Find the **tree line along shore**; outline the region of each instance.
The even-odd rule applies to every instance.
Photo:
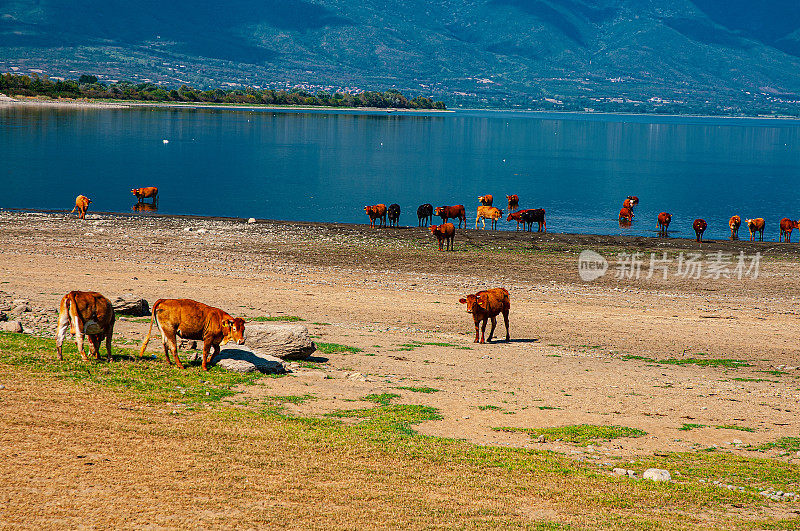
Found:
[[[30,76],[5,73],[0,76],[0,92],[12,96],[45,96],[53,99],[68,98],[80,98],[104,100],[148,101],[159,102],[212,103],[301,106],[343,108],[382,108],[446,110],[445,103],[422,96],[408,98],[399,91],[392,89],[381,92],[364,92],[356,94],[337,92],[333,93],[321,92],[314,94],[304,90],[287,90],[258,89],[251,87],[224,89],[219,88],[203,90],[183,85],[177,88],[164,87],[151,83],[134,83],[123,81],[107,84],[100,82],[96,76],[83,75],[77,80],[54,80],[34,74]]]

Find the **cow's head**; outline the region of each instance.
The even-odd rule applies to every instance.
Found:
[[[136,196],[137,194],[138,196],[139,190],[139,189],[131,189],[131,193]]]
[[[462,304],[466,304],[466,311],[469,313],[473,313],[476,306],[481,308],[485,308],[486,301],[485,299],[485,295],[469,294],[466,298],[462,298],[458,301]]]
[[[241,318],[231,318],[230,316],[226,316],[222,321],[223,337],[223,344],[233,341],[237,344],[244,344],[244,339],[245,321]]]
[[[364,209],[365,213],[370,214],[372,212],[373,208],[370,206],[365,206]]]
[[[435,235],[439,232],[440,228],[438,225],[431,225],[430,228],[431,233]]]
[[[440,216],[444,210],[444,207],[436,207],[435,210],[435,215]]]

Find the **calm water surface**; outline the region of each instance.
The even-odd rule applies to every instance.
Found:
[[[522,208],[546,208],[551,232],[655,235],[655,217],[660,210],[672,212],[674,236],[690,236],[692,220],[700,216],[709,222],[707,238],[727,238],[727,219],[733,214],[767,219],[767,239],[777,239],[779,218],[800,219],[800,122],[776,120],[565,115],[494,112],[461,112],[431,115],[363,112],[137,108],[129,109],[84,109],[0,107],[0,208],[71,209],[78,193],[91,197],[93,210],[130,212],[134,201],[129,191],[132,187],[159,186],[159,213],[366,223],[363,205],[381,202],[401,204],[401,225],[416,225],[416,207],[421,203],[465,205],[473,221],[478,195],[494,194],[496,206],[505,207],[505,194],[518,193]],[[625,196],[638,195],[641,200],[632,228],[621,229],[615,219]],[[513,230],[515,225],[503,221],[500,228]]]

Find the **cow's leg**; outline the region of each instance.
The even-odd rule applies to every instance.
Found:
[[[506,331],[506,342],[510,341],[509,320],[509,312],[507,309],[503,311],[503,315]]]
[[[481,333],[480,342],[481,344],[485,343],[485,331],[488,320],[488,318],[484,318],[482,321],[481,328]]]
[[[84,347],[84,337],[82,328],[80,325],[79,318],[76,314],[72,320],[72,325],[75,332],[76,342],[77,347],[83,361],[88,361],[88,358],[85,352]]]
[[[204,342],[203,348],[202,361],[202,369],[206,371],[208,370],[207,365],[210,360],[209,352],[212,346],[212,342],[211,338],[207,338]]]
[[[111,322],[108,329],[106,337],[106,346],[107,358],[109,362],[112,361],[112,339],[114,326],[114,322]]]
[[[491,341],[496,327],[496,316],[493,316],[489,319],[491,319],[491,327],[488,339],[488,341]]]
[[[475,336],[474,343],[479,343],[480,341],[480,320],[476,318],[474,319],[475,331]]]
[[[56,338],[57,344],[57,355],[59,360],[63,360],[62,347],[68,331],[70,327],[70,321],[68,311],[66,311],[59,314],[57,329],[57,334]]]
[[[181,369],[184,369],[184,367],[178,356],[177,345],[177,341],[176,336],[173,335],[170,342],[169,346],[177,366]]]
[[[214,357],[219,355],[221,351],[220,345],[218,344],[212,344],[211,350],[208,361],[208,364],[212,364]]]
[[[100,343],[100,336],[95,334],[96,335],[89,335],[87,336],[89,340],[90,344],[91,352],[92,356],[98,361],[100,357],[99,353]]]

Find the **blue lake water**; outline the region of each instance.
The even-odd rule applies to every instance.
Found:
[[[673,213],[672,235],[692,236],[691,222],[699,216],[708,222],[707,238],[728,238],[727,220],[734,214],[767,219],[766,239],[777,240],[780,217],[800,218],[800,122],[787,120],[537,114],[481,111],[438,114],[367,112],[140,108],[122,109],[83,109],[0,106],[0,208],[71,209],[77,194],[90,196],[94,211],[130,212],[134,201],[129,191],[132,187],[159,186],[159,213],[365,223],[364,204],[397,203],[402,207],[401,225],[417,225],[416,208],[420,203],[464,204],[473,223],[478,195],[494,194],[496,206],[505,207],[505,194],[519,194],[521,208],[546,208],[550,232],[654,235],[657,212]],[[623,230],[615,220],[626,195],[641,197],[633,225]],[[502,221],[501,229],[513,230],[516,225]]]

